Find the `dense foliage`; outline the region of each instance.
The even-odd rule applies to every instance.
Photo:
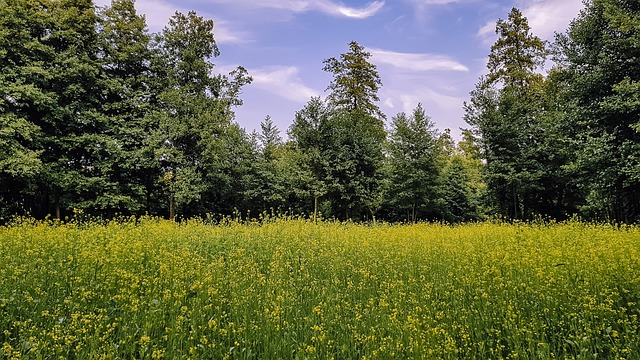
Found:
[[[211,214],[253,216],[266,212],[341,219],[405,221],[434,220],[461,222],[496,216],[508,219],[567,218],[576,214],[592,219],[631,223],[640,219],[640,86],[640,6],[635,0],[590,0],[568,30],[550,46],[532,34],[526,18],[516,8],[496,24],[498,37],[489,54],[488,75],[481,78],[465,108],[465,118],[471,127],[457,145],[446,130],[439,131],[419,103],[411,114],[400,113],[388,121],[377,105],[382,81],[365,48],[353,41],[344,54],[325,60],[323,69],[332,76],[326,99],[313,98],[294,116],[285,141],[267,116],[259,133],[248,133],[235,123],[233,108],[241,105],[240,92],[252,79],[243,67],[217,76],[212,59],[220,55],[213,33],[213,22],[193,13],[176,13],[162,31],[151,35],[131,0],[115,0],[107,8],[96,8],[91,0],[0,0],[0,202],[0,222],[14,215],[30,215],[38,218],[71,216],[75,208],[102,217],[151,214],[171,218]],[[552,58],[555,68],[543,76],[541,67]]]
[[[555,359],[584,358],[639,359],[640,231],[637,227],[594,226],[577,223],[546,225],[471,224],[454,227],[424,224],[405,226],[369,226],[299,220],[264,221],[260,224],[243,224],[233,221],[214,226],[195,221],[180,223],[145,218],[134,222],[114,222],[104,225],[24,222],[0,228],[0,275],[3,280],[0,298],[0,358],[13,359],[23,358],[260,359],[400,358],[405,359]]]

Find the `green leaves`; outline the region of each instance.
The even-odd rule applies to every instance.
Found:
[[[578,132],[576,167],[581,175],[579,179],[581,188],[588,194],[584,208],[588,215],[610,221],[627,222],[640,220],[638,161],[640,154],[637,144],[640,139],[638,131],[640,111],[640,63],[638,59],[640,55],[640,6],[637,1],[621,0],[595,0],[588,3],[586,8],[558,41],[559,52],[563,59],[563,65],[559,70],[563,77],[566,91],[563,96],[575,104],[565,116],[565,121]]]
[[[538,37],[531,34],[527,19],[523,15],[517,8],[512,8],[507,20],[498,20],[496,27],[496,33],[500,36],[491,49],[488,64],[489,73],[488,77],[490,84],[498,81],[508,87],[515,86],[522,90],[533,83],[540,80],[541,76],[534,72],[544,65],[546,54],[545,45]]]
[[[470,103],[465,105],[465,119],[481,138],[481,154],[486,161],[485,176],[490,203],[496,213],[509,219],[530,219],[538,215],[565,216],[563,200],[568,190],[563,184],[565,157],[559,155],[560,149],[549,140],[556,137],[557,127],[550,120],[555,104],[549,105],[545,92],[555,88],[547,85],[543,76],[538,72],[545,63],[547,52],[544,42],[532,34],[527,20],[518,9],[513,8],[506,20],[499,20],[496,28],[499,38],[491,49],[488,66],[489,74],[481,80],[472,93]]]
[[[375,103],[380,100],[377,93],[382,84],[381,80],[377,71],[376,66],[368,61],[371,56],[363,47],[354,41],[349,44],[349,52],[342,54],[339,60],[335,58],[330,58],[324,61],[325,66],[323,70],[332,74],[333,79],[327,90],[332,90],[328,98],[337,108],[344,109],[351,112],[357,111],[372,116],[384,119],[384,115]]]
[[[427,116],[421,104],[418,104],[411,116],[401,113],[392,118],[392,122],[387,149],[389,165],[389,186],[386,196],[390,204],[398,210],[407,214],[406,220],[412,222],[429,218],[433,218],[436,212],[437,186],[441,168],[439,161],[439,150],[437,142],[437,131],[432,120]]]

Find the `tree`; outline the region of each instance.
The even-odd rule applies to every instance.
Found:
[[[587,196],[587,203],[583,210],[585,215],[604,220],[619,222],[633,222],[640,219],[640,142],[640,100],[640,64],[637,60],[640,46],[640,3],[632,0],[592,0],[585,3],[586,7],[572,23],[565,34],[558,36],[556,43],[557,48],[558,76],[562,82],[562,100],[571,105],[562,116],[565,125],[565,137],[575,139],[576,158],[573,166],[576,170],[581,188]]]
[[[274,158],[274,152],[281,146],[283,142],[279,130],[275,125],[268,114],[265,119],[261,123],[261,134],[260,132],[259,137],[261,144],[262,154],[264,158],[269,159]]]
[[[151,106],[152,93],[150,87],[152,80],[152,74],[150,66],[153,61],[153,54],[150,48],[151,37],[148,32],[144,17],[137,14],[132,0],[112,0],[111,5],[101,10],[98,33],[100,46],[99,61],[105,82],[105,87],[101,104],[101,111],[107,118],[106,134],[112,139],[105,151],[109,154],[104,160],[104,171],[108,180],[103,186],[104,190],[98,194],[97,208],[102,213],[116,211],[131,213],[153,212],[151,195],[154,191],[155,179],[159,176],[158,171],[152,162],[146,160],[144,155],[146,138],[152,130],[144,118]]]
[[[442,171],[442,179],[439,190],[439,197],[442,203],[440,211],[442,219],[451,223],[456,223],[478,219],[477,207],[472,188],[470,185],[469,170],[465,167],[464,158],[458,155],[453,155],[445,166]]]
[[[312,97],[302,110],[296,113],[294,121],[287,132],[298,153],[297,159],[298,167],[303,182],[299,188],[302,197],[308,194],[313,203],[313,220],[317,220],[320,211],[319,206],[320,198],[328,192],[327,183],[329,156],[330,122],[331,112],[327,105],[318,97]]]
[[[387,194],[388,201],[392,207],[397,208],[407,221],[413,222],[435,217],[437,202],[437,189],[441,166],[439,162],[438,135],[433,122],[426,114],[421,104],[418,104],[411,116],[401,113],[392,118],[392,122],[388,145],[388,155],[390,166],[389,188]]]
[[[24,214],[30,210],[31,205],[29,201],[30,186],[36,179],[42,168],[42,148],[37,144],[42,132],[36,117],[49,110],[53,102],[52,96],[44,86],[46,79],[46,71],[42,60],[51,51],[41,41],[46,32],[46,24],[43,20],[43,10],[33,2],[13,0],[3,2],[0,8],[0,59],[0,185],[0,200],[4,205],[0,213],[0,220],[6,220],[7,216],[15,213]]]
[[[341,55],[339,60],[335,58],[330,58],[324,61],[325,66],[323,70],[333,75],[333,79],[327,90],[331,91],[328,99],[336,108],[346,110],[349,112],[357,112],[382,119],[386,118],[375,103],[380,100],[377,93],[382,84],[381,80],[377,71],[376,66],[367,60],[372,56],[365,49],[353,40],[349,45],[349,51]]]
[[[544,42],[539,38],[531,34],[531,29],[526,18],[519,9],[513,8],[509,14],[507,20],[499,19],[496,24],[496,32],[499,36],[498,40],[492,45],[487,67],[489,71],[487,79],[489,83],[499,82],[506,88],[514,88],[524,92],[531,86],[538,86],[544,77],[537,72],[544,64],[547,53]]]
[[[545,212],[548,206],[540,203],[538,195],[546,186],[544,179],[547,173],[543,164],[547,157],[541,140],[544,136],[545,130],[542,125],[543,91],[544,78],[536,71],[544,64],[546,52],[544,44],[539,38],[531,34],[527,20],[518,9],[513,8],[506,20],[498,20],[496,30],[499,38],[492,47],[488,64],[489,74],[480,81],[471,95],[471,102],[465,105],[465,120],[474,127],[481,140],[482,153],[487,163],[485,172],[489,198],[500,215],[513,219],[527,219],[537,214]]]
[[[254,165],[255,172],[250,186],[247,192],[248,198],[258,212],[268,211],[275,212],[280,212],[285,208],[288,198],[288,188],[283,175],[284,170],[281,166],[281,160],[285,155],[283,152],[283,142],[278,129],[273,123],[269,115],[261,123],[261,131],[257,136],[259,140],[259,155],[257,160]]]
[[[99,40],[96,31],[98,20],[91,0],[70,0],[66,1],[46,1],[37,7],[40,18],[34,22],[33,27],[38,50],[34,54],[42,71],[37,71],[39,77],[27,80],[30,86],[36,86],[47,99],[47,109],[29,106],[31,121],[41,129],[37,144],[42,150],[43,171],[38,175],[34,200],[40,204],[37,213],[44,214],[54,213],[58,218],[76,208],[89,208],[95,205],[96,197],[103,189],[106,179],[102,160],[107,156],[105,150],[112,141],[105,133],[107,120],[100,111],[101,95],[105,86],[98,61]]]
[[[361,218],[370,216],[375,222],[375,214],[381,205],[383,179],[381,171],[384,157],[382,150],[386,136],[384,129],[384,116],[375,103],[379,99],[377,95],[381,82],[375,66],[368,61],[370,54],[354,41],[349,46],[350,51],[341,55],[340,60],[333,58],[326,60],[324,70],[332,74],[334,78],[328,88],[331,92],[328,97],[331,114],[329,119],[330,145],[327,151],[327,170],[326,182],[334,214],[344,218]]]
[[[204,19],[192,11],[185,15],[178,12],[169,20],[169,24],[158,37],[156,41],[156,50],[159,54],[155,68],[159,89],[158,104],[155,110],[150,113],[148,119],[156,130],[152,136],[152,142],[155,149],[154,158],[162,169],[160,183],[167,194],[170,218],[175,218],[178,208],[200,200],[207,187],[203,180],[206,176],[205,172],[214,170],[211,158],[205,158],[203,154],[213,156],[225,131],[229,130],[233,117],[232,107],[242,103],[237,97],[242,86],[252,81],[243,68],[238,68],[228,76],[212,76],[213,65],[208,58],[219,55],[213,32],[213,21]]]

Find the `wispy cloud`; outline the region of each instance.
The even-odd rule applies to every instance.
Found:
[[[214,21],[214,30],[215,38],[216,42],[223,44],[231,44],[248,43],[252,41],[249,34],[244,31],[239,31],[233,28],[228,21]]]
[[[527,0],[523,6],[523,13],[527,18],[534,34],[543,39],[552,40],[555,32],[563,32],[571,21],[576,17],[584,6],[581,0]]]
[[[267,8],[288,11],[298,13],[317,11],[333,16],[360,19],[371,17],[378,13],[385,6],[385,1],[376,1],[370,2],[362,7],[350,7],[341,2],[332,0],[263,0],[259,1],[251,0],[211,0],[208,2],[253,8]]]
[[[249,73],[253,79],[251,87],[255,87],[291,101],[303,104],[307,102],[311,97],[319,95],[321,93],[304,84],[302,80],[299,76],[299,68],[291,66],[280,66],[278,67],[273,67],[257,69],[249,69]]]
[[[167,26],[169,18],[177,12],[187,13],[191,10],[179,6],[173,5],[168,2],[157,0],[139,0],[135,2],[135,6],[138,13],[145,16],[146,22],[148,27],[151,32],[160,32],[163,28]],[[236,30],[227,22],[223,20],[218,20],[210,14],[199,12],[197,14],[208,19],[213,19],[215,27],[214,32],[217,43],[243,43],[250,42],[249,35],[245,32]],[[93,0],[99,6],[110,6],[111,0]]]
[[[524,15],[527,19],[531,28],[532,33],[544,40],[553,40],[555,32],[561,32],[565,31],[570,22],[576,17],[584,6],[581,0],[521,0],[516,5],[520,6]],[[481,38],[485,44],[493,43],[497,38],[495,30],[497,19],[488,22],[478,30],[477,36]],[[505,7],[504,13],[500,18],[504,19],[508,16],[508,11]]]
[[[402,94],[399,97],[402,104],[402,108],[404,112],[409,113],[415,108],[418,103],[423,103],[432,111],[438,110],[443,111],[456,111],[462,107],[463,99],[442,93],[428,87],[418,87],[414,91]]]
[[[418,103],[422,103],[426,112],[434,121],[439,129],[451,128],[457,135],[457,129],[465,126],[463,119],[463,112],[462,107],[465,97],[464,95],[453,94],[448,91],[414,83],[412,87],[399,86],[399,83],[394,86],[383,90],[381,94],[383,101],[381,105],[382,110],[387,114],[389,119],[397,113],[402,112],[409,114],[414,110]]]
[[[395,52],[386,50],[371,48],[366,49],[372,54],[372,59],[374,63],[390,65],[400,69],[419,72],[430,71],[461,71],[466,72],[470,70],[459,62],[447,56],[430,54],[409,53]]]
[[[439,5],[445,5],[447,4],[461,2],[465,0],[409,0],[409,2],[417,6]]]
[[[484,25],[477,31],[476,35],[482,39],[483,44],[488,45],[494,43],[497,38],[497,36],[495,32],[496,28],[497,22],[496,20],[491,20]]]

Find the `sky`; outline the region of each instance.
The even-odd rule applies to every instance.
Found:
[[[160,32],[166,25],[169,17],[177,11],[185,13],[193,9],[201,16],[214,21],[216,39],[222,55],[212,60],[218,73],[227,73],[239,65],[245,67],[254,81],[245,87],[241,96],[245,104],[236,109],[236,121],[249,131],[259,130],[261,121],[269,114],[284,138],[297,112],[314,96],[324,97],[332,76],[322,70],[324,60],[347,52],[349,42],[356,41],[372,55],[370,61],[376,65],[383,84],[378,94],[380,98],[378,105],[387,116],[387,125],[393,116],[401,112],[410,113],[420,102],[441,131],[449,127],[454,138],[459,138],[460,128],[469,128],[463,119],[463,105],[480,77],[486,73],[486,64],[491,45],[496,41],[495,24],[498,19],[505,19],[513,7],[519,8],[529,20],[533,34],[552,42],[555,32],[563,32],[584,6],[580,0],[276,0],[136,0],[137,11],[145,16],[150,32]],[[108,5],[111,0],[96,0],[98,6]]]

